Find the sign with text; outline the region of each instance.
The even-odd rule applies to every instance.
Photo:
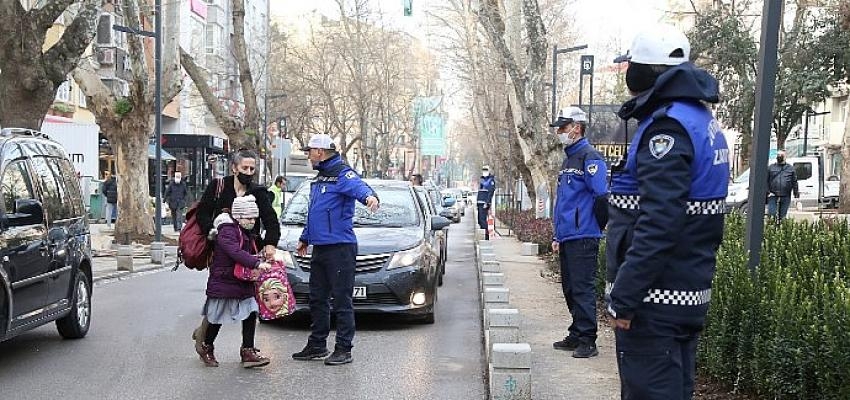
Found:
[[[432,97],[420,97],[415,100],[414,108],[416,123],[420,137],[420,145],[421,155],[426,155],[443,156],[445,152],[445,144],[446,140],[445,129],[445,119],[442,112],[442,96],[434,96]]]

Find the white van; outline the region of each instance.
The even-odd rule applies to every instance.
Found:
[[[796,207],[799,202],[804,207],[816,207],[820,204],[827,208],[837,207],[839,195],[839,181],[826,179],[823,175],[823,164],[820,156],[806,156],[804,157],[790,157],[785,161],[793,166],[796,172],[800,197],[798,199],[792,198],[792,206]],[[726,201],[728,207],[746,210],[749,193],[749,168],[730,182]]]

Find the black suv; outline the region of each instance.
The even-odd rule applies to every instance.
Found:
[[[92,285],[90,232],[77,175],[70,161],[62,147],[39,132],[25,129],[5,128],[0,131],[0,229],[0,342],[55,320],[60,335],[66,338],[83,338],[90,326]]]
[[[426,323],[433,323],[438,286],[441,275],[441,256],[435,233],[451,224],[445,218],[433,215],[423,209],[417,196],[407,181],[365,180],[376,192],[381,201],[380,209],[373,214],[359,203],[355,206],[354,229],[358,242],[353,299],[355,313],[387,313],[407,315]],[[288,273],[297,302],[296,311],[309,311],[310,254],[304,257],[297,255],[294,251],[305,224],[309,203],[310,181],[301,185],[284,211],[281,219],[282,233],[278,248],[288,268]]]

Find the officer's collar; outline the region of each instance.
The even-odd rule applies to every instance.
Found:
[[[565,147],[565,151],[568,156],[571,156],[575,154],[584,147],[589,145],[588,141],[586,137],[583,137],[573,144],[567,147]]]
[[[338,153],[330,158],[320,162],[317,164],[315,169],[320,170],[324,170],[340,162],[341,162],[341,157]]]

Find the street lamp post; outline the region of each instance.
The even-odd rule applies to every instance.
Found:
[[[552,118],[553,122],[557,115],[557,76],[558,66],[557,59],[559,54],[567,53],[584,49],[588,47],[585,43],[585,45],[581,45],[567,48],[559,49],[557,45],[553,46],[552,69],[552,99],[551,104]]]
[[[268,136],[269,120],[269,112],[268,108],[269,100],[272,99],[283,98],[288,97],[286,93],[275,95],[269,95],[267,91],[264,97],[264,105],[263,128],[263,145],[265,152],[267,158],[274,158],[269,156],[269,140]],[[269,172],[271,168],[267,167],[265,169],[267,179],[270,175]]]
[[[804,126],[803,148],[802,152],[802,156],[807,156],[808,137],[809,119],[811,117],[825,115],[831,113],[827,111],[823,112],[814,112],[811,108],[807,108],[805,113]]]

